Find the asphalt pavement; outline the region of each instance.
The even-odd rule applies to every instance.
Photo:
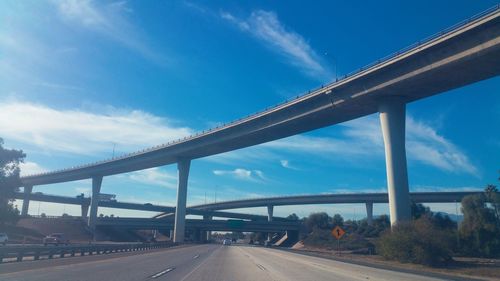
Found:
[[[239,245],[224,246],[213,244],[177,247],[133,254],[129,253],[107,255],[103,256],[91,256],[5,264],[0,264],[0,281],[14,281],[95,280],[115,281],[142,280],[177,280],[184,281],[205,280],[209,281],[300,280],[312,280],[316,281],[329,280],[405,280],[409,281],[424,280],[449,280],[381,269],[347,263],[268,248]]]

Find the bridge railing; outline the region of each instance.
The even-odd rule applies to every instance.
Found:
[[[90,244],[59,246],[54,246],[50,245],[46,246],[8,246],[0,247],[0,263],[11,262],[18,262],[32,260],[48,259],[69,257],[108,254],[108,253],[129,252],[142,251],[161,248],[166,248],[174,246],[175,244],[171,242],[161,242],[159,243],[145,243],[111,244]]]

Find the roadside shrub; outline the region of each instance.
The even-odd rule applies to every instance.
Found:
[[[333,244],[334,246],[334,239],[331,235],[329,231],[329,230],[322,229],[315,226],[314,225],[312,232],[310,232],[304,240],[304,244],[307,245],[317,247],[332,247]]]
[[[461,251],[463,255],[481,257],[500,257],[500,227],[499,223],[496,219],[495,209],[487,207],[487,197],[483,195],[471,195],[463,198],[462,203],[462,211],[464,215],[464,219],[460,226],[459,230]]]
[[[384,232],[377,244],[377,252],[385,258],[391,260],[396,260],[405,263],[415,263],[434,266],[447,262],[451,260],[451,255],[455,240],[453,234],[438,227],[433,224],[430,218],[426,216],[422,216],[418,220],[399,224],[391,230]]]

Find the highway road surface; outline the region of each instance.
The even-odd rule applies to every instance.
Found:
[[[0,264],[0,281],[25,281],[85,280],[125,281],[132,280],[168,280],[191,281],[197,280],[220,281],[312,280],[316,281],[329,280],[403,280],[407,281],[418,280],[448,280],[380,269],[346,263],[273,249],[240,245],[226,246],[212,244],[208,245],[197,245],[155,250],[141,253],[121,253],[99,256],[90,256],[5,264]]]

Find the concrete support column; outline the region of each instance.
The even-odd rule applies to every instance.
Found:
[[[81,216],[83,219],[87,218],[88,213],[89,209],[89,205],[85,204],[82,204],[81,207]]]
[[[273,207],[275,206],[269,205],[267,207],[268,216],[268,220],[269,222],[273,221]]]
[[[29,198],[33,188],[33,186],[25,186],[24,188],[23,199],[23,203],[22,207],[21,216],[27,216],[28,214],[28,212],[30,200]]]
[[[272,222],[273,220],[273,212],[274,206],[270,205],[267,206],[268,218],[268,222]],[[268,233],[267,236],[268,236],[267,240],[270,241],[272,240],[272,237],[273,233]]]
[[[101,176],[96,176],[92,178],[92,191],[90,207],[90,212],[89,216],[88,225],[92,232],[94,232],[97,218],[98,207],[100,190],[101,190],[101,186],[103,177]]]
[[[410,220],[411,216],[410,211],[410,204],[405,146],[405,112],[406,102],[400,97],[393,97],[382,100],[379,106],[380,119],[384,142],[385,149],[386,167],[388,190],[391,226],[397,224],[398,222]]]
[[[174,242],[178,243],[182,243],[184,241],[185,231],[186,199],[187,201],[187,188],[188,180],[190,165],[190,160],[186,159],[182,159],[177,163],[178,171],[178,178],[177,201],[175,214],[174,233]]]
[[[205,238],[207,242],[210,242],[211,238],[211,232],[212,231],[209,230],[205,231],[205,235],[204,240]],[[214,218],[211,216],[206,215],[202,217],[204,218],[202,219],[207,220],[211,220]]]
[[[368,226],[373,224],[373,202],[366,202],[367,219]]]

